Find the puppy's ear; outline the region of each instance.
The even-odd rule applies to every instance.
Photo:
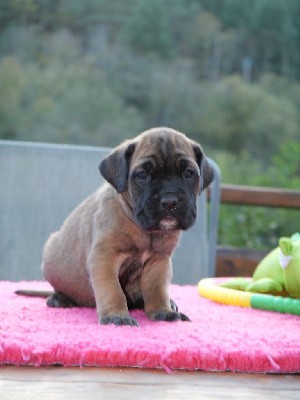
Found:
[[[124,143],[115,149],[105,158],[100,163],[99,168],[101,175],[120,193],[126,190],[129,171],[130,161],[132,155],[135,149],[136,145],[135,143]]]
[[[200,176],[201,184],[200,189],[202,190],[208,187],[213,180],[214,178],[214,171],[212,167],[203,152],[200,146],[196,144],[195,146],[194,144],[194,152],[196,160],[200,170]]]

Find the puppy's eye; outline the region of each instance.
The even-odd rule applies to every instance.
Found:
[[[135,177],[140,180],[146,180],[148,176],[148,174],[145,170],[141,170],[137,172],[136,171]]]
[[[183,177],[186,179],[192,178],[195,174],[195,172],[194,171],[190,169],[186,169],[183,173]]]

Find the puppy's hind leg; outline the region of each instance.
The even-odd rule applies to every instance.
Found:
[[[75,301],[69,297],[59,292],[54,292],[53,294],[48,297],[47,302],[46,304],[50,307],[57,308],[69,308],[76,307],[77,305]]]

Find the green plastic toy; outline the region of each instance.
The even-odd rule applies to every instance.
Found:
[[[278,247],[269,253],[258,265],[253,275],[253,279],[241,278],[236,278],[222,283],[221,286],[232,289],[240,290],[248,292],[261,293],[265,293],[284,296],[288,296],[294,298],[300,298],[300,233],[296,233],[289,238],[286,237],[280,238]]]

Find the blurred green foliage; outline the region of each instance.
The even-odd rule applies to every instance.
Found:
[[[244,246],[250,248],[265,249],[269,249],[278,245],[278,238],[282,236],[290,236],[292,233],[299,232],[299,210],[290,210],[256,207],[222,205],[221,210],[221,219],[219,235],[219,239],[220,243],[233,246]],[[279,147],[278,151],[274,154],[268,167],[262,169],[260,164],[247,152],[243,152],[240,156],[235,155],[231,155],[227,152],[217,153],[216,158],[222,166],[223,180],[227,182],[245,185],[287,188],[299,190],[300,186],[300,142],[289,141]]]
[[[300,2],[296,0],[153,0],[12,0],[0,3],[0,139],[29,140],[114,146],[125,138],[132,137],[142,130],[153,126],[164,125],[186,132],[189,136],[202,143],[207,153],[217,160],[222,170],[224,182],[300,189],[300,18]],[[256,208],[221,206],[220,243],[260,248],[274,246],[279,235],[289,235],[299,229],[299,211],[271,210]]]

